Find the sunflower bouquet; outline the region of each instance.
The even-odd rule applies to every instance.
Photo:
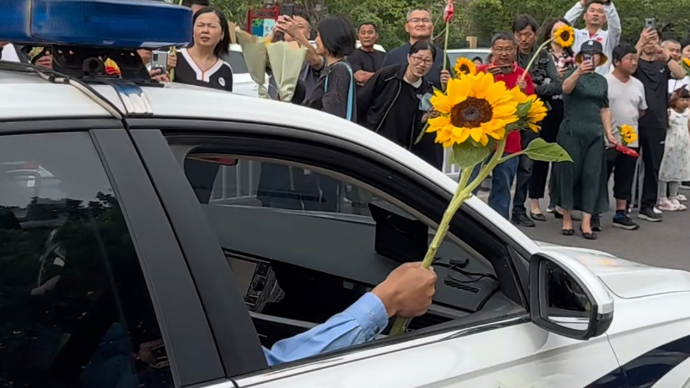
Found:
[[[622,144],[627,147],[628,146],[636,141],[638,137],[633,127],[629,125],[622,125],[619,129]]]
[[[575,36],[574,28],[568,25],[564,25],[555,31],[552,37],[544,42],[538,47],[530,61],[526,67],[521,79],[522,81],[531,68],[535,60],[539,57],[539,54],[549,43],[554,42],[564,48],[570,47],[574,44]]]
[[[455,193],[442,219],[423,260],[422,267],[427,268],[432,264],[441,243],[447,234],[450,222],[461,205],[472,196],[472,192],[481,184],[496,166],[512,158],[525,154],[534,160],[552,162],[567,162],[572,160],[565,150],[555,143],[548,143],[540,138],[535,139],[521,152],[504,155],[507,139],[510,132],[524,129],[536,132],[540,131],[540,123],[546,117],[547,109],[542,101],[535,96],[527,96],[517,87],[508,89],[503,81],[496,81],[491,73],[470,73],[456,72],[457,78],[449,80],[445,94],[437,89],[431,100],[432,108],[439,112],[439,116],[429,119],[427,132],[436,134],[435,142],[450,150],[450,162],[458,165],[461,169],[460,179]],[[406,329],[408,320],[397,318],[390,335],[402,334]],[[472,180],[473,172],[479,164],[478,174]]]

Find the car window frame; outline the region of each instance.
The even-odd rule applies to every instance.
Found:
[[[341,149],[359,153],[367,156],[370,160],[382,162],[402,174],[411,171],[406,167],[394,162],[378,152],[356,144],[324,134],[296,130],[285,126],[280,126],[251,123],[213,120],[181,118],[135,118],[127,120],[135,141],[139,147],[136,133],[145,130],[150,130],[158,132],[160,128],[165,128],[160,133],[161,139],[164,135],[184,135],[198,137],[236,137],[242,135],[248,135],[262,138],[273,135],[294,141],[313,142],[318,140],[318,144],[331,144]],[[520,275],[515,268],[514,260],[524,260],[530,253],[523,247],[504,233],[495,225],[490,222],[474,209],[467,207],[463,207],[466,216],[471,218],[489,230],[506,244],[508,250],[518,254],[509,256],[507,265],[518,287],[518,291],[524,289]],[[411,174],[432,193],[441,198],[449,201],[452,195],[445,190],[419,174]],[[398,339],[392,339],[379,346],[393,345],[399,342],[433,334],[433,330],[415,337],[408,336]],[[251,330],[244,330],[245,335],[257,335],[252,326]],[[176,159],[166,142],[166,148],[170,158]],[[186,195],[194,195],[190,186],[184,190]],[[523,299],[522,306],[529,312],[528,301]],[[459,327],[447,327],[443,330],[457,330]],[[247,309],[242,305],[245,314],[249,316]],[[185,175],[180,166],[178,173]],[[218,256],[225,260],[220,251]],[[229,378],[239,375],[228,375]],[[207,230],[205,224],[202,229]],[[521,299],[527,296],[521,295]],[[174,225],[175,220],[171,219]]]
[[[149,178],[121,121],[109,118],[98,119],[77,117],[68,119],[22,120],[0,121],[0,136],[11,135],[25,135],[70,132],[86,133],[90,137],[117,200],[135,249],[150,296],[170,364],[170,371],[176,387],[196,384],[223,377],[224,373],[206,317],[201,308],[197,292],[172,229]],[[193,330],[197,335],[189,336],[189,330]]]

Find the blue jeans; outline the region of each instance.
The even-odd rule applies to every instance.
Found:
[[[509,219],[509,213],[511,202],[511,188],[516,175],[519,163],[519,156],[508,160],[496,166],[492,172],[492,183],[488,203],[490,207],[506,219]],[[477,177],[480,171],[481,165],[477,165],[473,171],[470,180],[471,181]],[[474,194],[477,195],[478,189],[475,189]]]

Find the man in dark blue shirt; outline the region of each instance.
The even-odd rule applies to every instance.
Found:
[[[430,41],[433,35],[434,27],[430,12],[424,9],[416,8],[408,12],[405,28],[410,37],[409,42],[404,44],[389,51],[384,60],[382,67],[384,67],[395,64],[408,64],[408,55],[411,45],[418,41],[423,40]],[[452,75],[452,69],[454,65],[450,63],[446,54],[442,49],[437,47],[435,60],[429,72],[426,77],[428,81],[432,83],[436,89],[443,89],[441,82],[441,72],[443,69],[443,58],[446,58],[448,70]]]

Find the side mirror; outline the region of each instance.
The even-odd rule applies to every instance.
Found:
[[[530,309],[531,319],[534,324],[548,331],[574,339],[584,340],[604,334],[612,324],[614,309],[614,302],[612,297],[601,280],[580,262],[564,255],[547,256],[543,254],[534,254],[530,260]]]

